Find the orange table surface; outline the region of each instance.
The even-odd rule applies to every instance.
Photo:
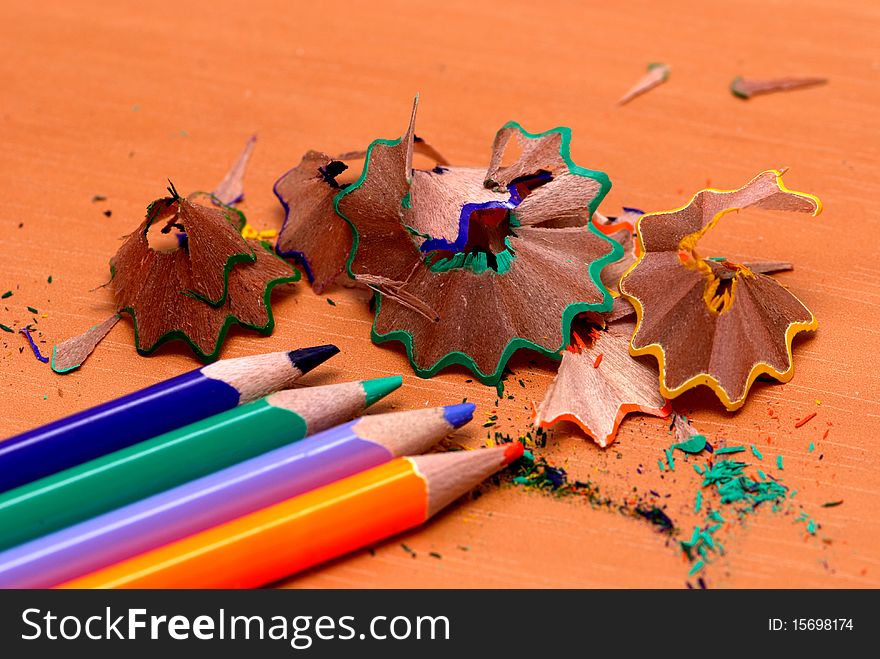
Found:
[[[623,204],[656,211],[677,207],[705,185],[734,189],[765,169],[786,166],[788,187],[819,195],[826,209],[819,217],[744,212],[726,217],[707,239],[708,247],[734,259],[789,259],[796,269],[778,276],[818,316],[820,331],[795,342],[795,378],[786,386],[758,382],[743,410],[731,415],[707,391],[691,392],[674,401],[710,439],[762,446],[767,472],[782,454],[785,483],[798,491],[796,500],[822,527],[811,537],[793,516],[764,510],[724,531],[725,554],[705,570],[709,587],[880,587],[880,422],[880,382],[873,350],[880,335],[880,276],[875,264],[880,143],[876,124],[880,99],[880,10],[875,2],[560,2],[262,2],[7,2],[0,25],[0,290],[15,293],[0,302],[0,323],[20,328],[39,310],[36,338],[43,352],[113,313],[110,292],[95,288],[108,279],[108,260],[171,178],[179,191],[210,189],[221,179],[250,134],[259,134],[241,207],[255,228],[279,228],[284,216],[271,185],[311,147],[333,153],[363,148],[374,138],[403,134],[414,94],[421,93],[417,131],[455,164],[485,166],[495,131],[510,118],[534,132],[565,124],[573,129],[574,162],[609,173],[614,185],[600,211],[613,215]],[[292,578],[290,587],[433,587],[462,586],[684,587],[689,569],[675,543],[644,522],[573,498],[557,498],[505,484],[452,508],[421,529]],[[379,411],[470,400],[478,403],[476,422],[456,434],[455,441],[475,448],[487,439],[482,422],[495,411],[496,393],[455,368],[427,381],[414,376],[399,345],[373,346],[369,336],[371,317],[362,292],[341,287],[317,297],[303,284],[276,301],[277,328],[270,338],[233,330],[223,357],[333,342],[343,350],[308,382],[404,375],[404,387],[375,408]],[[132,323],[124,321],[78,372],[59,376],[35,360],[22,335],[0,333],[0,436],[10,435],[197,366],[187,349],[168,345],[147,359],[134,352]],[[698,476],[688,467],[661,475],[655,463],[670,442],[665,420],[634,415],[624,422],[616,442],[604,451],[569,426],[554,432],[541,454],[616,501],[655,489],[685,538],[702,517],[693,512]],[[556,369],[551,361],[515,355],[505,398],[499,402],[497,431],[521,434]],[[822,75],[831,80],[823,87],[741,101],[727,87],[739,76]],[[655,60],[673,67],[669,82],[622,108],[614,103]],[[813,411],[817,416],[797,430],[793,424]]]

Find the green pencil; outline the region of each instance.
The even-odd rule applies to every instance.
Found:
[[[0,495],[0,548],[4,549],[90,518],[256,456],[348,420],[401,385],[400,376],[365,381],[281,391],[263,398],[11,490]]]

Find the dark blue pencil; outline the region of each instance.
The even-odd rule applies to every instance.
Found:
[[[219,361],[21,434],[0,442],[0,493],[33,481],[260,398],[275,391],[289,387],[296,379],[339,352],[333,344]]]

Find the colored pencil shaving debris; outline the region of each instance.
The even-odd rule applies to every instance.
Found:
[[[682,442],[674,443],[670,448],[679,450],[687,454],[696,454],[701,452],[707,448],[707,439],[702,435],[694,435],[689,439]]]
[[[734,519],[743,520],[760,508],[769,506],[774,513],[780,512],[791,513],[793,509],[792,499],[797,491],[791,491],[777,478],[770,477],[758,468],[753,475],[748,471],[749,465],[744,462],[717,455],[745,452],[743,445],[715,449],[714,454],[705,464],[693,463],[693,469],[703,479],[695,495],[694,509],[697,514],[706,509],[703,525],[694,527],[690,538],[680,542],[681,549],[692,563],[689,576],[701,572],[712,560],[714,556],[724,553],[724,547],[716,534]],[[687,432],[697,432],[683,416],[675,415],[673,421],[677,436]],[[794,522],[807,522],[807,532],[814,536],[819,526],[803,510]],[[751,444],[752,454],[761,460],[761,453]],[[691,438],[701,438],[705,441],[702,435],[694,434]],[[778,467],[782,468],[780,455]]]
[[[53,347],[51,366],[52,370],[58,373],[67,373],[79,368],[82,364],[119,321],[120,315],[114,314],[99,325],[94,326],[85,332],[69,339]]]
[[[537,411],[535,424],[546,428],[560,421],[572,421],[604,448],[611,444],[625,415],[632,412],[641,412],[657,416],[667,416],[671,410],[670,404],[658,393],[656,370],[651,364],[629,355],[628,346],[635,325],[634,320],[622,320],[609,325],[605,331],[594,330],[583,340],[579,334],[573,331],[573,344],[564,352],[557,376],[550,385]]]
[[[293,260],[302,267],[315,292],[319,294],[343,272],[352,247],[351,229],[334,211],[333,200],[344,184],[337,182],[336,178],[350,167],[342,156],[334,158],[318,151],[309,151],[303,157],[299,165],[285,174],[275,183],[274,192],[285,208],[286,216],[277,240],[276,250],[279,255]],[[364,154],[353,154],[361,159]]]
[[[376,308],[372,337],[377,342],[402,341],[417,375],[428,377],[453,363],[468,367],[484,384],[497,384],[512,353],[524,347],[553,357],[566,345],[573,317],[585,311],[610,311],[613,299],[598,277],[603,266],[621,257],[622,248],[596,230],[588,220],[610,185],[607,175],[575,166],[569,155],[570,130],[561,127],[539,134],[528,133],[516,123],[505,124],[496,137],[488,170],[459,167],[412,170],[415,106],[407,132],[398,140],[377,140],[371,144],[362,176],[335,198],[336,210],[350,223],[357,238],[348,265],[349,275],[376,291]]]
[[[48,363],[50,358],[43,356],[39,348],[31,335],[31,331],[29,327],[24,327],[20,331],[26,338],[37,360],[43,363]]]
[[[618,289],[620,279],[636,260],[638,255],[638,244],[635,238],[635,224],[644,212],[637,209],[624,207],[624,213],[617,217],[607,218],[596,212],[593,218],[594,227],[623,246],[623,256],[619,260],[604,267],[601,273],[601,278],[604,285],[616,294]]]
[[[212,194],[219,203],[229,206],[235,205],[244,199],[243,178],[253,150],[254,145],[256,141],[256,135],[250,137],[238,159],[220,183],[214,190]]]
[[[340,180],[354,162],[365,160],[366,152],[350,152],[333,157],[318,151],[308,151],[297,166],[286,173],[275,183],[274,192],[285,209],[285,218],[275,247],[278,254],[294,261],[302,267],[315,292],[320,294],[343,273],[352,248],[352,235],[350,226],[335,212],[334,201],[337,195],[350,184]],[[424,141],[414,138],[413,149],[436,162],[439,170],[446,161],[436,150]]]
[[[564,469],[550,465],[544,457],[538,456],[527,450],[522,457],[514,464],[507,477],[515,485],[538,491],[561,498],[574,497],[585,499],[594,507],[606,509],[649,522],[661,532],[670,535],[674,534],[676,530],[675,525],[663,508],[658,507],[649,497],[640,496],[635,494],[623,501],[615,501],[609,497],[601,494],[599,486],[589,481],[571,480]]]
[[[698,453],[707,448],[711,451],[711,447],[704,436],[695,429],[688,417],[677,413],[673,413],[671,427],[674,433],[678,443],[673,444],[673,448],[677,448],[687,453]]]
[[[299,273],[273,254],[266,244],[245,239],[239,234],[245,223],[244,215],[225,204],[216,207],[200,202],[206,199],[217,202],[212,195],[195,194],[183,199],[171,186],[171,196],[156,200],[148,206],[146,218],[139,228],[128,236],[111,262],[111,285],[119,310],[131,315],[134,321],[136,349],[142,354],[148,354],[168,340],[179,339],[185,340],[202,360],[212,360],[218,356],[228,329],[234,322],[267,335],[274,325],[270,302],[271,291],[278,284],[298,281]],[[182,237],[169,240],[172,228],[179,230]]]
[[[795,428],[799,428],[803,426],[815,417],[817,414],[816,412],[812,412],[803,418],[797,421],[794,425]]]
[[[629,102],[635,98],[658,86],[668,80],[670,72],[670,66],[660,63],[650,63],[647,68],[647,73],[622,97],[617,102],[618,105],[623,105]]]
[[[703,259],[696,251],[698,240],[728,212],[747,207],[817,213],[822,209],[817,197],[784,188],[781,172],[773,170],[759,175],[743,187],[733,191],[703,190],[679,210],[644,215],[638,222],[637,234],[644,253],[621,280],[620,291],[636,306],[638,321],[631,343],[632,355],[653,355],[659,363],[660,392],[670,399],[697,385],[710,386],[729,411],[741,407],[754,380],[763,373],[786,383],[793,374],[791,343],[797,332],[817,329],[816,317],[792,294],[774,279],[727,260]]]
[[[827,83],[827,79],[819,77],[789,77],[774,79],[757,79],[738,77],[732,81],[730,88],[733,94],[740,98],[747,99],[759,95],[805,88],[820,85]]]

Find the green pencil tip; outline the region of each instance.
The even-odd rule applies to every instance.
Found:
[[[402,376],[388,377],[366,380],[361,383],[366,395],[366,403],[368,407],[397,389],[402,385]]]

